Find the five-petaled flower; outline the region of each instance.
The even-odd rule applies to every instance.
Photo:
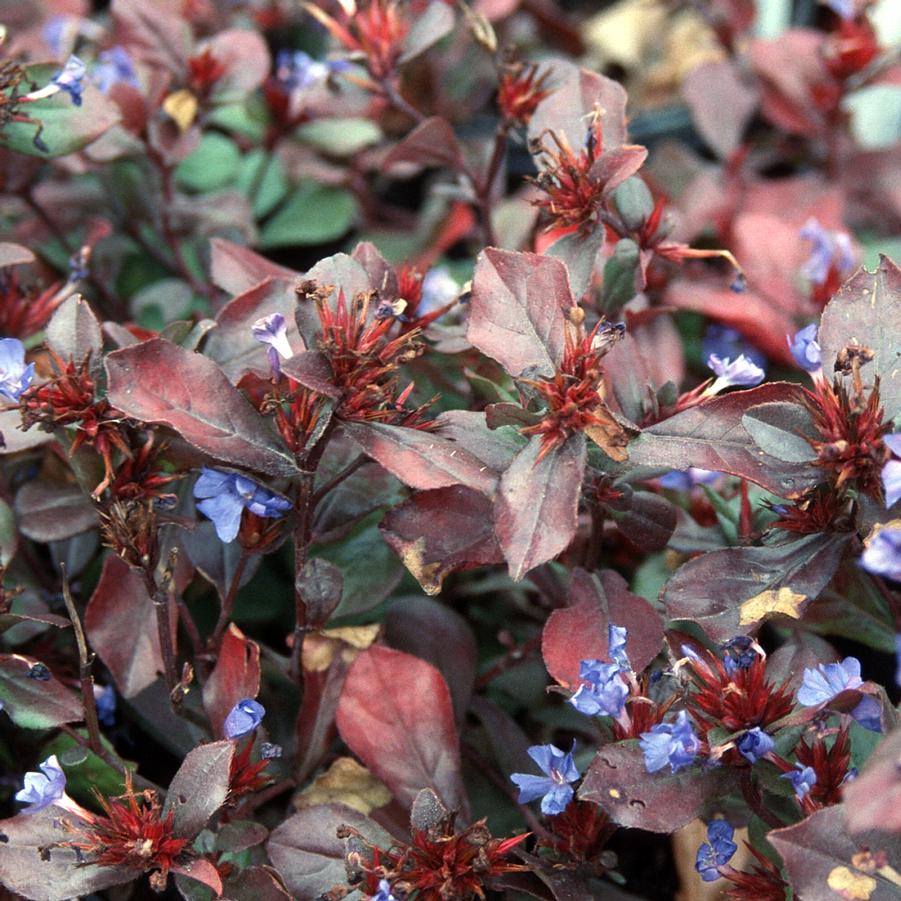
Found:
[[[573,754],[576,745],[574,740],[572,749],[567,753],[550,744],[529,747],[528,754],[547,776],[541,777],[529,774],[514,773],[510,778],[520,788],[519,803],[526,804],[541,797],[541,812],[550,816],[561,814],[572,800],[574,792],[571,784],[580,779],[580,774],[573,759]]]
[[[735,386],[753,386],[759,384],[765,377],[764,370],[743,354],[733,360],[727,357],[723,358],[716,354],[711,354],[708,358],[707,364],[717,377],[705,391],[705,395],[714,395],[727,388]]]
[[[901,498],[901,431],[883,436],[883,441],[895,457],[886,462],[882,468],[881,475],[884,493],[885,506],[888,509],[895,505]]]
[[[256,340],[268,346],[268,359],[273,372],[277,377],[280,371],[279,358],[289,359],[294,355],[287,336],[287,327],[285,317],[277,312],[261,318],[254,322],[251,328],[253,336]]]
[[[733,840],[734,829],[727,821],[720,819],[711,821],[708,825],[707,830],[708,841],[699,846],[696,858],[695,867],[704,882],[711,882],[720,878],[719,867],[725,866],[736,852],[737,846]]]
[[[849,657],[838,663],[818,664],[816,668],[805,668],[802,684],[797,693],[797,702],[806,707],[812,707],[827,703],[843,691],[859,688],[862,684],[860,661],[853,657]]]
[[[901,581],[901,528],[895,527],[883,527],[874,535],[867,540],[865,550],[860,559],[861,565],[869,572],[875,575],[879,575],[895,581]]]
[[[685,710],[680,710],[674,723],[660,723],[655,725],[647,732],[641,734],[640,746],[644,755],[646,769],[652,773],[661,770],[668,764],[673,773],[691,765],[701,751],[701,743],[693,728],[690,718]]]
[[[69,94],[74,105],[78,106],[82,105],[83,80],[86,73],[86,66],[77,56],[71,55],[67,60],[63,68],[52,77],[51,83]]]
[[[246,698],[237,702],[226,717],[223,726],[223,733],[228,740],[235,740],[250,734],[258,729],[266,712],[264,707],[258,702],[251,698]]]
[[[622,668],[616,663],[604,663],[598,660],[581,660],[580,669],[580,678],[583,683],[569,701],[580,713],[590,716],[605,715],[616,718],[622,714],[629,689],[621,677]]]
[[[15,799],[28,805],[22,809],[22,813],[35,813],[59,801],[64,797],[66,785],[66,777],[60,766],[56,755],[52,755],[39,764],[40,772],[29,771],[24,778],[24,787],[15,795]]]
[[[13,402],[18,402],[21,395],[31,384],[34,374],[34,363],[25,364],[25,348],[20,340],[13,338],[0,339],[0,395]]]
[[[809,372],[815,372],[820,370],[822,366],[822,358],[821,349],[817,339],[818,333],[818,327],[815,322],[797,331],[793,338],[786,336],[789,348],[794,359],[799,367]]]
[[[201,499],[196,508],[213,521],[218,537],[227,544],[235,539],[240,528],[241,516],[245,509],[258,516],[268,518],[279,518],[292,508],[287,498],[272,492],[241,474],[203,467],[193,489],[194,498]]]
[[[789,781],[794,788],[796,796],[801,802],[808,795],[817,782],[817,775],[814,769],[801,763],[796,763],[794,770],[782,774],[780,777]]]
[[[758,727],[754,727],[744,733],[738,741],[736,747],[741,755],[752,764],[761,759],[774,748],[775,742],[767,733]]]

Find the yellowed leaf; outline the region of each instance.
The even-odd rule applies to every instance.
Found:
[[[766,590],[744,602],[740,609],[740,625],[755,624],[774,614],[782,614],[795,619],[799,619],[801,615],[801,607],[808,600],[805,595],[794,592],[786,586],[782,586],[777,592],[771,589]]]
[[[164,110],[176,123],[181,132],[187,131],[193,123],[196,117],[198,109],[198,101],[195,95],[188,89],[181,89],[167,96],[164,100],[162,106]]]
[[[343,757],[337,760],[309,786],[294,799],[295,807],[302,808],[329,803],[342,803],[365,814],[390,802],[392,795],[385,785],[377,779],[364,767],[351,758]]]
[[[420,537],[416,541],[400,548],[400,556],[403,564],[419,583],[425,592],[430,595],[438,594],[441,589],[443,579],[446,574],[442,569],[440,562],[427,563],[424,558],[426,543],[425,537]]]
[[[369,625],[337,628],[324,630],[322,634],[329,638],[338,639],[358,650],[363,650],[369,647],[375,640],[378,635],[380,627],[378,623]]]
[[[827,877],[827,885],[842,897],[851,901],[867,901],[878,886],[876,880],[864,874],[854,872],[846,866],[840,866],[833,869]]]

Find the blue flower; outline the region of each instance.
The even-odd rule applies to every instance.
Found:
[[[571,784],[579,779],[580,775],[572,757],[576,746],[575,740],[571,750],[565,753],[551,744],[530,747],[527,752],[547,777],[540,777],[529,774],[513,774],[510,778],[520,788],[519,803],[523,804],[528,803],[541,797],[541,812],[549,816],[558,815],[564,811],[572,799],[574,793]]]
[[[687,490],[699,484],[710,484],[721,476],[721,472],[692,467],[686,470],[673,470],[661,477],[659,481],[662,486],[671,490]]]
[[[885,497],[885,505],[888,510],[901,498],[901,459],[890,459],[882,468],[881,474]],[[884,436],[883,441],[896,458],[901,458],[901,432]]]
[[[94,688],[95,706],[100,723],[106,726],[112,726],[115,721],[116,706],[117,706],[115,690],[110,684],[104,687],[94,684]]]
[[[258,729],[266,712],[264,707],[252,698],[246,698],[236,703],[227,716],[224,722],[223,731],[226,738],[232,740],[242,738]]]
[[[822,368],[821,349],[817,340],[818,328],[817,323],[812,323],[796,333],[793,339],[788,336],[786,338],[792,355],[799,367],[809,372],[813,372]]]
[[[737,670],[751,668],[759,655],[754,648],[752,640],[746,636],[738,636],[729,640],[723,644],[723,663],[727,674],[733,675]]]
[[[66,777],[60,766],[56,755],[52,755],[39,765],[40,772],[28,772],[24,778],[24,788],[15,794],[15,799],[28,805],[20,812],[29,814],[39,811],[53,804],[63,798],[66,786]]]
[[[733,840],[734,829],[724,820],[714,820],[708,826],[707,830],[708,842],[702,843],[699,847],[696,858],[695,868],[704,882],[712,882],[720,877],[719,867],[726,865],[738,849]]]
[[[849,20],[854,20],[856,13],[856,4],[855,0],[824,0],[825,4],[842,19]]]
[[[860,661],[853,657],[849,657],[839,663],[820,664],[815,668],[805,668],[802,684],[797,693],[797,700],[802,706],[813,707],[827,703],[843,691],[860,687],[863,683],[860,673]]]
[[[882,732],[882,706],[878,699],[870,695],[866,695],[862,699],[850,713],[851,717],[862,726],[867,729],[874,732]]]
[[[447,267],[442,265],[430,269],[423,278],[421,296],[417,309],[417,315],[422,316],[434,311],[454,300],[461,293],[461,286],[451,275]]]
[[[795,763],[795,770],[782,774],[780,778],[790,781],[793,786],[798,800],[803,800],[809,793],[812,788],[817,782],[816,772],[810,767],[799,763]]]
[[[761,368],[765,365],[766,358],[764,354],[751,345],[736,329],[716,323],[712,323],[706,328],[702,341],[701,353],[702,359],[707,360],[712,355],[734,359],[742,355]]]
[[[733,360],[728,357],[722,358],[715,354],[711,354],[708,359],[707,364],[717,377],[710,387],[706,389],[705,394],[712,395],[732,386],[753,386],[762,382],[765,376],[764,370],[742,354]]]
[[[621,667],[615,663],[604,663],[598,660],[582,660],[580,667],[580,679],[584,682],[570,699],[570,703],[581,713],[589,716],[606,715],[616,718],[622,713],[629,690],[620,675]]]
[[[619,666],[622,671],[631,671],[632,668],[625,650],[628,634],[627,628],[609,624],[608,627],[608,650],[610,659]]]
[[[227,544],[235,539],[239,531],[242,513],[245,508],[259,517],[278,518],[291,509],[291,503],[286,498],[272,492],[241,474],[204,467],[193,488],[194,497],[202,500],[196,507],[214,522],[218,537]]]
[[[72,47],[77,39],[81,25],[80,17],[72,15],[54,15],[47,19],[41,29],[41,37],[57,59],[61,58],[66,50]]]
[[[350,69],[350,63],[344,60],[316,60],[303,51],[280,50],[276,56],[275,78],[291,91],[307,91],[326,83],[331,76]]]
[[[861,565],[868,571],[895,581],[901,581],[901,528],[893,528],[883,527],[875,535],[868,539],[866,548],[860,559]]]
[[[854,254],[848,233],[826,229],[814,218],[810,218],[800,230],[800,237],[813,243],[810,255],[803,265],[801,271],[815,286],[826,283],[833,266],[839,274],[845,274],[853,268],[855,263]]]
[[[701,750],[700,742],[693,729],[686,711],[682,710],[678,714],[675,722],[670,724],[658,724],[652,727],[650,731],[641,734],[640,746],[644,755],[646,768],[651,773],[662,770],[668,763],[673,773],[692,764]]]
[[[34,363],[25,365],[25,348],[20,340],[12,338],[0,339],[0,395],[13,402],[18,402],[21,395],[31,384],[34,374]]]
[[[139,88],[140,84],[133,61],[126,49],[118,44],[99,54],[99,60],[92,72],[93,81],[101,92],[106,93],[116,84],[123,84],[135,88]]]
[[[371,896],[370,901],[397,901],[397,898],[392,894],[390,884],[385,878],[379,881],[377,893]]]
[[[294,355],[287,337],[287,327],[285,317],[277,312],[259,319],[252,324],[252,334],[255,339],[275,349],[282,358],[289,359]]]
[[[60,89],[69,93],[74,105],[78,106],[82,105],[83,79],[86,73],[86,66],[76,55],[70,55],[63,68],[52,77],[51,82]]]
[[[753,764],[770,752],[775,746],[774,740],[764,731],[757,726],[744,733],[737,743],[737,749],[746,760]]]

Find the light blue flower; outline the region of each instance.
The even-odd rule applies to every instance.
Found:
[[[509,778],[520,788],[519,803],[524,804],[542,797],[541,812],[548,816],[558,815],[564,811],[572,799],[574,793],[571,784],[579,779],[580,775],[572,757],[576,746],[575,740],[571,750],[565,753],[552,744],[529,747],[528,754],[547,776],[543,777],[526,774],[514,774]]]
[[[706,389],[705,394],[713,395],[729,387],[738,386],[753,386],[762,382],[765,376],[764,370],[742,354],[734,360],[727,358],[721,358],[715,354],[711,354],[708,359],[707,364],[717,377],[710,387]]]
[[[289,51],[284,49],[277,52],[276,59],[275,78],[290,90],[307,91],[326,83],[329,78],[350,68],[350,63],[345,60],[316,60],[303,51]]]
[[[416,312],[418,316],[423,316],[446,305],[458,297],[461,291],[461,286],[451,275],[447,266],[441,265],[429,270],[423,278],[421,296]]]
[[[792,355],[799,367],[809,372],[814,372],[822,368],[822,357],[820,345],[817,340],[818,328],[817,323],[812,323],[796,332],[794,338],[786,337]]]
[[[795,770],[782,774],[780,778],[788,780],[793,786],[798,800],[803,800],[810,792],[817,782],[816,772],[810,767],[799,763],[795,763]]]
[[[686,470],[673,470],[658,479],[660,484],[667,489],[674,490],[686,491],[699,484],[709,484],[715,481],[722,474],[719,472],[692,467]]]
[[[697,852],[695,867],[704,882],[712,882],[720,877],[719,867],[726,865],[738,849],[733,840],[734,829],[724,820],[714,820],[708,826],[707,832],[708,842],[702,843]]]
[[[140,85],[132,58],[124,47],[117,45],[101,52],[92,73],[92,79],[101,92],[106,93],[116,84],[122,84],[138,89]]]
[[[881,475],[885,498],[885,505],[888,510],[901,498],[901,459],[890,459],[883,466]],[[901,458],[901,432],[884,436],[883,441],[896,458]]]
[[[25,365],[25,348],[20,340],[12,338],[0,339],[0,395],[13,402],[18,402],[21,395],[31,384],[34,374],[34,363]]]
[[[804,239],[813,243],[810,255],[802,267],[802,272],[814,285],[821,285],[826,282],[833,267],[842,276],[854,268],[855,259],[849,235],[844,232],[826,229],[814,218],[810,218],[798,233]]]
[[[289,499],[272,492],[248,478],[239,474],[204,467],[195,483],[193,491],[194,497],[202,499],[196,508],[213,521],[218,537],[227,544],[235,539],[239,531],[242,513],[246,509],[258,516],[269,518],[279,518],[292,508]]]
[[[754,727],[743,734],[737,744],[737,749],[746,760],[753,764],[774,749],[775,742],[767,733],[758,727]]]
[[[644,755],[646,768],[651,773],[656,772],[669,765],[673,774],[692,764],[700,752],[701,745],[686,711],[682,710],[678,714],[675,722],[668,724],[663,723],[653,726],[650,731],[642,733],[640,739],[640,746]]]
[[[625,648],[628,637],[628,632],[627,628],[609,624],[608,627],[608,651],[610,659],[619,666],[622,671],[626,672],[632,669],[630,662],[626,653]]]
[[[629,693],[628,687],[621,677],[621,667],[615,663],[604,663],[598,660],[583,660],[580,665],[580,678],[583,683],[569,701],[580,713],[590,716],[605,715],[616,718],[623,712],[625,700]]]
[[[739,332],[734,328],[717,323],[711,323],[705,330],[702,340],[701,353],[702,359],[707,360],[712,354],[722,358],[734,359],[742,355],[761,368],[765,366],[766,356],[756,348]]]
[[[370,901],[399,901],[392,893],[390,885],[386,878],[379,881],[377,893],[371,896]]]
[[[69,94],[74,105],[78,106],[82,105],[83,80],[86,73],[86,66],[76,55],[70,55],[63,68],[52,77],[51,82],[61,89]]]
[[[802,706],[809,707],[819,706],[828,702],[845,690],[859,688],[862,684],[860,661],[853,657],[849,657],[838,663],[818,664],[816,668],[805,668],[802,684],[797,693],[797,700]]]
[[[847,20],[853,20],[856,15],[856,4],[855,0],[822,0],[826,5],[841,18]]]
[[[24,787],[15,795],[15,799],[28,805],[20,812],[30,814],[42,810],[63,798],[66,786],[66,777],[60,766],[56,755],[52,755],[39,765],[40,772],[27,772],[24,778]]]
[[[877,534],[868,540],[867,546],[860,559],[861,564],[868,572],[896,581],[901,581],[901,528],[892,528],[882,527]]]
[[[246,698],[236,703],[227,716],[224,722],[223,731],[226,738],[232,740],[238,739],[256,731],[259,727],[266,712],[264,707],[253,698]]]
[[[865,695],[862,699],[850,713],[851,717],[862,726],[867,729],[874,732],[882,732],[882,706],[879,700],[875,697],[871,695]]]

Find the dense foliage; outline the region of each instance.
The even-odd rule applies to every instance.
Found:
[[[882,45],[869,0],[830,0],[776,37],[756,37],[753,0],[621,1],[600,11],[551,0],[111,0],[25,0],[7,6],[0,78],[0,431],[0,760],[0,885],[26,899],[146,897],[148,890],[196,901],[663,898],[798,899],[890,899],[901,893],[901,730],[895,657],[901,623],[901,271],[885,254],[901,234],[900,147],[869,142],[853,111],[862,94],[901,86],[897,49]]]

